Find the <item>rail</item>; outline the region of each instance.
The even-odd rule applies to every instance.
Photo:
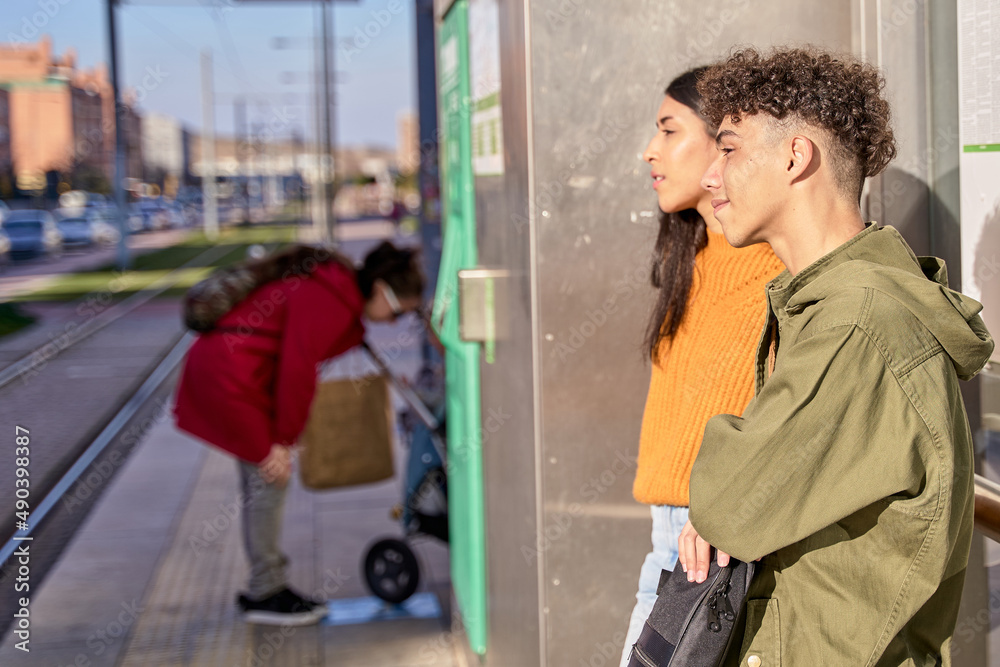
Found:
[[[10,384],[19,377],[28,372],[41,361],[46,362],[103,329],[174,286],[184,274],[186,269],[207,267],[218,258],[232,251],[230,246],[218,245],[210,248],[176,269],[95,316],[71,327],[60,337],[58,345],[47,343],[32,351],[0,371],[0,388]]]

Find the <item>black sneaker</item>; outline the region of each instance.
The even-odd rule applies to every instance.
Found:
[[[325,613],[327,609],[326,602],[321,601],[306,597],[299,594],[291,588],[285,588],[277,594],[288,600],[293,606],[302,605],[311,609],[321,608]]]
[[[243,594],[238,595],[237,603],[243,613],[243,617],[246,622],[267,625],[277,625],[300,626],[315,624],[327,615],[327,609],[324,603],[303,597],[291,589],[286,588],[262,600],[255,600]]]

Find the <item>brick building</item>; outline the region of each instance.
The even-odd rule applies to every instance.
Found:
[[[396,165],[399,172],[403,174],[410,174],[415,172],[419,166],[420,160],[419,119],[415,113],[408,111],[400,114],[397,119],[397,132]]]
[[[82,170],[95,170],[110,180],[113,166],[115,120],[113,92],[105,66],[100,65],[90,70],[77,69],[75,52],[70,48],[61,56],[54,55],[50,38],[44,36],[34,45],[0,44],[0,88],[7,92],[9,99],[11,161],[18,182],[22,184],[36,183],[41,175],[50,170],[60,171],[64,178]],[[125,103],[123,110],[128,156],[128,176],[141,176],[140,120],[132,105]]]

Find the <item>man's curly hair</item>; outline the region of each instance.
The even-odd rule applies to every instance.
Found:
[[[703,97],[703,113],[717,126],[728,115],[736,125],[743,116],[765,113],[778,120],[800,120],[826,131],[833,140],[832,152],[834,172],[842,190],[859,196],[865,179],[881,172],[896,155],[895,139],[890,124],[890,106],[881,93],[886,83],[877,69],[852,57],[809,49],[776,50],[764,56],[752,47],[734,53],[724,62],[711,67],[699,81],[698,90]]]

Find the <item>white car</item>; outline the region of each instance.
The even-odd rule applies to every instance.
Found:
[[[121,234],[118,228],[104,219],[92,219],[91,224],[93,241],[99,245],[108,246],[116,244],[121,239]]]
[[[102,207],[94,207],[87,209],[86,218],[91,224],[93,242],[102,245],[112,245],[118,242],[121,237],[118,221],[117,210],[112,204]]]

